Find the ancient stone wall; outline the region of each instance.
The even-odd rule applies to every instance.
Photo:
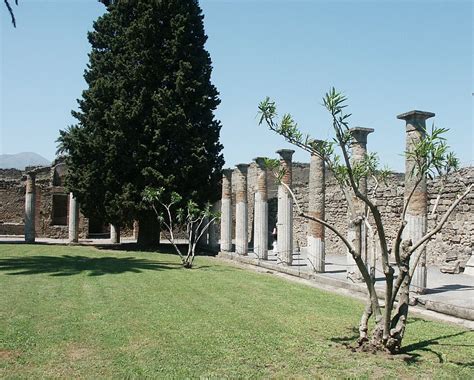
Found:
[[[474,192],[463,201],[450,217],[442,232],[427,245],[427,258],[429,263],[440,263],[444,261],[447,255],[456,255],[462,263],[468,260],[474,247]],[[394,173],[388,179],[386,183],[379,183],[373,196],[385,222],[386,234],[390,240],[395,237],[403,206],[404,182],[404,173]],[[461,170],[459,175],[449,177],[446,185],[443,189],[436,213],[431,216],[440,186],[440,179],[428,180],[429,209],[428,224],[429,229],[435,226],[440,217],[440,213],[444,213],[456,196],[463,188],[462,181],[469,183],[474,182],[474,167],[469,167]],[[326,220],[346,235],[348,222],[347,213],[347,205],[342,192],[331,173],[326,173]],[[303,163],[293,163],[293,190],[300,205],[304,211],[308,211],[309,164]],[[253,162],[248,169],[249,242],[252,247],[253,241],[254,196],[256,188],[256,167]],[[277,185],[272,174],[268,172],[269,235],[276,224],[277,206]],[[294,230],[295,248],[306,246],[307,221],[297,215],[297,207],[294,211]],[[330,231],[326,231],[326,251],[330,253],[345,254],[345,247],[335,234]],[[235,237],[235,190],[233,185],[233,225]],[[374,182],[369,180],[369,190],[374,188]],[[271,235],[268,241],[271,245]]]
[[[53,195],[59,195],[68,196],[66,190],[62,185],[61,178],[64,174],[62,170],[55,170],[55,168],[46,167],[37,171],[36,180],[36,202],[35,223],[36,237],[42,237],[59,238],[66,239],[68,236],[67,218],[64,225],[58,225],[53,223]],[[0,235],[24,235],[24,229],[25,195],[26,178],[25,173],[19,170],[11,169],[0,169]],[[79,236],[86,239],[88,232],[88,220],[80,213],[79,224]]]

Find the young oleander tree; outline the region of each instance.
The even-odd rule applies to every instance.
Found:
[[[209,202],[201,209],[197,203],[192,200],[185,202],[179,194],[173,191],[166,201],[167,196],[164,188],[155,188],[147,187],[143,193],[144,202],[149,205],[154,212],[161,225],[165,227],[164,235],[171,244],[180,258],[184,268],[192,268],[196,253],[196,249],[201,239],[208,230],[210,226],[220,218],[220,214],[212,211],[212,207]],[[186,235],[187,247],[186,252],[182,251],[175,235],[178,230],[184,230]]]
[[[68,168],[66,183],[68,190],[73,192],[86,216],[101,218],[107,223],[122,225],[137,219],[139,223],[138,243],[145,245],[156,244],[159,240],[159,227],[155,215],[143,201],[142,192],[146,187],[165,188],[167,193],[178,192],[185,199],[192,199],[201,207],[208,201],[216,201],[223,162],[222,149],[219,139],[221,124],[214,116],[214,111],[220,102],[217,89],[211,82],[211,57],[204,47],[207,38],[204,29],[202,12],[197,0],[164,0],[104,1],[108,11],[94,22],[88,38],[92,48],[84,76],[88,86],[78,101],[80,110],[72,112],[78,123],[60,132],[59,153],[65,154]]]
[[[414,162],[413,170],[406,174],[414,185],[404,204],[395,239],[391,242],[386,235],[386,225],[375,200],[375,192],[362,192],[360,184],[363,179],[372,176],[376,184],[387,177],[389,171],[378,168],[378,160],[375,154],[366,154],[365,159],[354,162],[351,158],[350,146],[353,138],[349,129],[349,119],[351,115],[345,112],[347,105],[345,96],[333,88],[323,97],[323,104],[330,113],[335,136],[333,141],[322,141],[303,134],[290,114],[285,114],[278,120],[275,103],[267,98],[259,104],[260,125],[265,124],[272,130],[297,147],[323,158],[327,167],[333,174],[345,196],[349,209],[357,209],[359,202],[367,209],[367,213],[351,212],[347,214],[354,217],[350,224],[356,226],[367,225],[376,235],[385,282],[384,309],[380,305],[374,278],[363,259],[356,238],[350,241],[338,228],[328,222],[305,213],[299,205],[292,191],[287,187],[295,202],[300,216],[318,222],[337,235],[354,259],[366,285],[368,297],[367,304],[360,321],[358,345],[361,350],[383,350],[394,354],[400,351],[406,328],[412,279],[423,252],[423,248],[436,234],[440,232],[451,214],[459,204],[473,189],[474,183],[465,183],[465,188],[439,218],[437,224],[417,241],[403,239],[403,232],[407,224],[407,210],[424,178],[428,176],[444,176],[457,170],[459,165],[455,155],[451,153],[443,136],[447,130],[433,126],[431,130],[426,130],[426,137],[415,144],[413,149],[404,153]],[[268,160],[267,166],[273,169],[277,179],[281,179],[284,173],[276,160]],[[372,317],[374,320],[373,329],[369,331],[369,321]],[[398,270],[398,277],[394,276],[396,266]],[[371,226],[369,220],[373,220],[374,226]]]

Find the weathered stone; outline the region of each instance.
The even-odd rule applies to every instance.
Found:
[[[282,184],[279,185],[278,190],[278,209],[277,236],[278,254],[281,261],[287,265],[292,265],[293,245],[293,200],[290,193],[285,185],[291,189],[292,183],[292,156],[295,150],[284,149],[276,151],[280,156],[280,165],[284,173],[283,177],[281,180]]]
[[[427,209],[428,201],[426,177],[421,178],[419,184],[414,188],[418,179],[415,175],[411,175],[416,165],[414,159],[407,155],[405,162],[405,193],[404,197],[406,202],[411,193],[412,195],[411,199],[407,208],[406,217],[407,225],[404,231],[403,238],[412,240],[413,244],[420,240],[427,232]],[[406,152],[412,152],[416,144],[424,138],[426,131],[426,120],[436,115],[434,113],[414,110],[397,116],[398,119],[405,120],[406,134]],[[412,287],[415,292],[420,293],[424,293],[427,284],[426,253],[426,248],[422,246],[419,261],[412,280]],[[416,256],[420,252],[415,252]]]
[[[354,192],[349,192],[352,196],[353,210],[348,210],[349,223],[348,230],[348,239],[354,246],[356,250],[360,252],[361,257],[366,264],[368,263],[368,251],[367,228],[364,223],[354,223],[354,220],[366,214],[366,206],[364,202],[355,196]],[[356,127],[349,130],[352,136],[351,147],[351,161],[354,166],[363,160],[367,153],[367,136],[375,130],[371,128]],[[347,277],[355,282],[362,282],[363,278],[351,254],[347,251]],[[359,182],[359,190],[363,195],[367,195],[367,178],[361,178]],[[388,194],[392,194],[389,190]],[[385,195],[387,192],[385,189]]]
[[[35,220],[36,198],[36,183],[35,185],[36,176],[34,172],[27,173],[26,191],[25,198],[25,241],[28,243],[34,243],[36,235],[35,228]]]
[[[311,156],[309,180],[309,207],[308,214],[316,218],[323,220],[325,219],[325,166],[323,157],[314,154]],[[312,220],[308,220],[308,225],[307,244],[308,260],[312,269],[316,272],[325,272],[325,229],[322,224]]]
[[[221,251],[228,252],[232,252],[232,183],[232,169],[223,169],[222,185],[221,208],[221,230],[220,247]]]
[[[266,260],[268,257],[268,205],[267,201],[268,197],[267,184],[267,173],[264,164],[265,160],[262,156],[254,159],[257,166],[257,188],[255,194],[254,217],[254,229],[255,233],[254,242],[254,251],[258,258]]]
[[[242,255],[248,255],[248,212],[247,189],[247,176],[248,164],[238,164],[236,171],[237,176],[236,191],[236,253]]]
[[[460,264],[459,260],[457,260],[447,263],[446,263],[441,266],[440,271],[443,273],[456,274],[460,273]]]
[[[78,229],[79,221],[79,209],[77,201],[72,192],[69,195],[69,210],[68,231],[69,235],[68,236],[69,243],[78,243],[78,237],[79,233]]]
[[[112,244],[120,244],[120,226],[116,225],[110,224],[110,240]]]

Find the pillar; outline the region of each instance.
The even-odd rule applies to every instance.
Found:
[[[232,175],[232,169],[223,169],[222,185],[221,208],[221,229],[220,246],[220,250],[224,252],[232,252],[232,183],[231,179]]]
[[[265,160],[263,157],[258,157],[254,159],[257,165],[257,188],[255,194],[254,219],[254,229],[255,233],[254,238],[254,251],[258,258],[265,260],[268,260],[268,199],[267,176],[266,168],[264,164]]]
[[[427,232],[427,182],[425,176],[414,192],[407,210],[406,217],[407,224],[404,231],[403,239],[411,239],[414,244]],[[416,143],[425,137],[426,129],[426,120],[434,116],[434,113],[414,110],[397,116],[398,119],[405,120],[406,132],[406,151],[412,151]],[[424,293],[427,282],[426,252],[424,246],[420,259],[412,280],[412,289],[418,293]],[[415,163],[412,158],[406,157],[405,164],[405,190],[404,197],[406,201],[414,186],[416,181],[416,177],[410,175]],[[412,263],[414,258],[412,256]]]
[[[217,234],[217,226],[216,221],[213,221],[209,226],[207,233],[209,238],[208,239],[210,248],[214,251],[218,251],[219,246]],[[212,209],[213,214],[217,214],[219,209],[221,208],[220,206],[220,202],[217,202],[213,204]]]
[[[367,229],[365,224],[355,225],[353,222],[357,217],[366,213],[366,206],[364,202],[358,199],[351,191],[354,208],[352,212],[349,209],[349,217],[350,221],[348,231],[348,240],[353,243],[355,249],[360,252],[363,261],[367,263],[368,259],[367,254]],[[367,153],[367,136],[375,130],[371,128],[356,127],[350,129],[351,137],[351,163],[356,164],[364,159]],[[355,282],[362,282],[363,278],[351,254],[347,251],[347,277]],[[359,179],[359,189],[362,194],[367,195],[367,177]]]
[[[238,164],[236,171],[236,186],[235,184],[236,192],[236,253],[242,255],[248,255],[248,214],[247,191],[247,176],[248,164]]]
[[[79,214],[79,209],[77,201],[72,192],[69,195],[69,216],[68,225],[69,243],[78,243],[78,236]]]
[[[35,177],[35,173],[31,172],[27,174],[26,186],[25,203],[25,242],[30,243],[34,243],[36,234],[35,229],[35,212],[36,194]]]
[[[325,165],[323,157],[313,154],[311,156],[309,178],[309,196],[308,215],[324,220],[325,216]],[[308,259],[310,263],[311,270],[318,272],[325,272],[325,229],[323,225],[315,221],[309,220],[308,226],[307,245]]]
[[[138,220],[134,220],[133,225],[133,239],[137,240],[138,239],[139,229],[139,224]]]
[[[279,258],[287,265],[292,265],[293,243],[293,199],[284,184],[291,188],[292,182],[292,156],[295,150],[284,149],[276,151],[280,156],[280,166],[285,172],[285,173],[278,188],[278,203],[277,226],[277,241]]]
[[[116,225],[110,224],[110,240],[112,244],[120,244],[120,226]]]

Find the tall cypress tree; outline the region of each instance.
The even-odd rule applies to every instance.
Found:
[[[88,86],[78,101],[80,110],[71,112],[79,123],[60,132],[59,149],[66,153],[68,167],[67,186],[75,194],[86,216],[103,218],[104,222],[122,225],[137,217],[140,222],[139,242],[147,243],[157,235],[153,217],[141,202],[141,193],[146,186],[165,187],[169,192],[174,191],[201,204],[208,200],[215,200],[223,161],[219,140],[220,124],[214,117],[213,112],[219,104],[218,93],[210,80],[212,68],[210,56],[204,47],[207,37],[204,32],[202,12],[196,0],[138,0],[107,2],[107,12],[97,20],[88,36],[92,49],[89,62],[84,76]]]

